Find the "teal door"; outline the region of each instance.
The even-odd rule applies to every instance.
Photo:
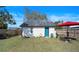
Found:
[[[45,37],[48,37],[49,35],[49,27],[45,27]]]

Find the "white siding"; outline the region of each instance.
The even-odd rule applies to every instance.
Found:
[[[22,30],[22,36],[25,37],[23,36],[28,36],[31,32],[30,33],[31,29],[28,27],[24,27]]]
[[[22,28],[22,35],[23,37],[27,35],[25,34],[26,28],[24,28],[26,27]]]
[[[32,31],[34,32],[32,33],[29,31],[31,30],[30,27],[24,27],[22,30],[22,36],[27,36],[27,34],[25,33],[30,32],[33,36],[37,37],[41,37],[40,36],[44,37],[45,35],[45,27],[33,27]],[[50,38],[52,33],[54,38],[55,36],[56,38],[56,33],[55,28],[51,27],[49,27],[49,36]]]
[[[33,36],[38,37],[42,36],[43,38],[45,33],[44,34],[45,30],[45,28],[43,27],[34,27],[33,30]]]
[[[55,36],[56,38],[56,33],[55,28],[51,27],[49,27],[49,36],[50,38],[52,33],[54,38]]]

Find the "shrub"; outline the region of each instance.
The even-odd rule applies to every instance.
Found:
[[[17,35],[15,31],[13,30],[9,30],[6,32],[8,37],[16,36]]]

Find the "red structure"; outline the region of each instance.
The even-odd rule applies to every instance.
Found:
[[[66,26],[67,28],[67,37],[69,40],[69,31],[68,33],[69,26],[72,26],[79,25],[79,22],[63,22],[65,23],[58,24],[56,25],[61,27]]]
[[[79,22],[65,22],[63,23],[57,25],[59,26],[70,26],[79,25]]]

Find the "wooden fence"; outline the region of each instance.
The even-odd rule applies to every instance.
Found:
[[[74,29],[76,30],[70,29],[69,32],[69,36],[71,37],[75,37],[79,38],[79,29]],[[66,32],[68,31],[65,29],[60,29],[58,30],[57,28],[56,33],[57,31],[58,35],[62,36],[66,36],[68,34]]]

